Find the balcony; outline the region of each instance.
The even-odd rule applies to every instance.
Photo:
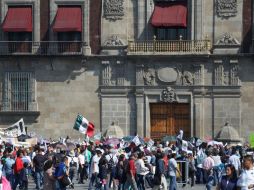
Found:
[[[187,54],[185,55],[198,54],[210,54],[211,47],[211,43],[209,39],[201,40],[183,40],[182,41],[181,36],[179,40],[156,40],[156,38],[153,39],[155,40],[145,41],[129,41],[128,46],[128,55],[146,55],[153,54],[172,55],[182,55]]]
[[[82,55],[84,51],[82,50],[87,46],[85,42],[79,42],[75,41],[71,42],[70,41],[66,42],[60,41],[62,42],[56,41],[49,41],[51,42],[45,41],[41,42],[25,41],[0,41],[0,56],[3,55],[46,55],[44,56],[51,55]]]

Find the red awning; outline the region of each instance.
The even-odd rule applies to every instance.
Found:
[[[33,27],[32,20],[32,7],[9,7],[8,10],[7,14],[2,25],[2,28],[4,32],[32,32]]]
[[[172,3],[165,3],[156,5],[152,16],[151,23],[154,27],[187,27],[187,7],[186,3],[170,4]]]
[[[55,19],[53,27],[53,31],[56,32],[82,32],[82,14],[81,7],[58,7],[57,13]]]

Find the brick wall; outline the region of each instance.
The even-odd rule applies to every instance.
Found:
[[[100,50],[101,46],[100,47],[101,39],[101,14],[102,0],[93,0],[91,1],[90,2],[90,43],[92,54],[98,54]]]
[[[49,33],[48,35],[49,29],[48,31],[49,27],[49,0],[40,0],[40,31],[41,29],[40,33],[40,37],[41,41],[48,41],[49,39]]]
[[[248,53],[249,51],[250,46],[252,41],[252,0],[243,0],[243,32],[242,30],[243,36],[243,41],[242,45],[243,51],[244,53]]]

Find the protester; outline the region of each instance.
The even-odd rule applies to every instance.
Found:
[[[18,184],[20,188],[23,188],[22,180],[21,175],[20,176],[22,170],[24,167],[22,159],[23,155],[22,151],[17,151],[17,157],[15,163],[13,167],[14,171],[14,181],[13,190],[16,190],[16,186],[17,188]]]
[[[78,164],[79,160],[78,159],[75,155],[74,151],[73,150],[71,151],[70,152],[68,156],[69,170],[69,176],[72,183],[73,185],[73,180],[77,171]]]
[[[92,189],[93,185],[98,183],[99,166],[99,162],[102,156],[102,153],[104,153],[104,151],[98,148],[96,149],[96,153],[93,157],[91,163],[91,178],[89,184],[89,190]]]
[[[253,160],[253,156],[249,155],[246,155],[243,160],[243,170],[238,180],[237,185],[242,190],[254,189],[254,173]]]
[[[229,163],[226,167],[226,175],[222,177],[218,185],[217,184],[217,189],[215,190],[237,190],[237,175],[234,165],[230,164]]]
[[[35,173],[36,187],[37,190],[41,190],[42,189],[43,181],[43,170],[44,162],[46,161],[46,157],[44,156],[43,155],[43,151],[40,147],[38,150],[38,154],[33,158],[33,164]]]
[[[56,179],[53,175],[53,161],[51,160],[47,160],[44,165],[44,177],[43,186],[43,190],[55,190],[55,183]]]
[[[169,190],[177,190],[177,186],[176,179],[177,174],[177,172],[176,174],[177,171],[180,176],[182,175],[178,168],[177,169],[176,154],[174,153],[172,153],[171,157],[168,164],[168,169],[170,181],[169,188]]]
[[[145,190],[144,181],[144,176],[149,173],[149,169],[145,166],[144,159],[144,152],[139,152],[138,154],[138,158],[135,163],[137,175],[137,185],[139,190]]]
[[[68,177],[69,173],[68,168],[68,158],[66,155],[62,160],[58,166],[55,171],[55,176],[57,180],[58,184],[57,185],[57,189],[62,190],[66,190],[66,187],[71,184],[71,183]]]

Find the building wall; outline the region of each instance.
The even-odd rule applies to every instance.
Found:
[[[1,61],[1,77],[4,71],[32,71],[35,73],[36,83],[36,93],[39,115],[38,117],[33,117],[30,115],[23,114],[19,115],[5,115],[6,118],[0,117],[1,127],[5,127],[15,122],[23,117],[26,125],[28,125],[28,131],[33,131],[44,136],[54,138],[67,135],[74,137],[81,137],[80,133],[72,129],[77,114],[80,113],[95,125],[97,130],[99,130],[100,124],[100,103],[98,95],[99,68],[95,61],[90,61],[83,65],[80,58],[71,58],[59,57],[57,58],[41,58],[32,60],[28,58],[22,58],[4,61]]]

